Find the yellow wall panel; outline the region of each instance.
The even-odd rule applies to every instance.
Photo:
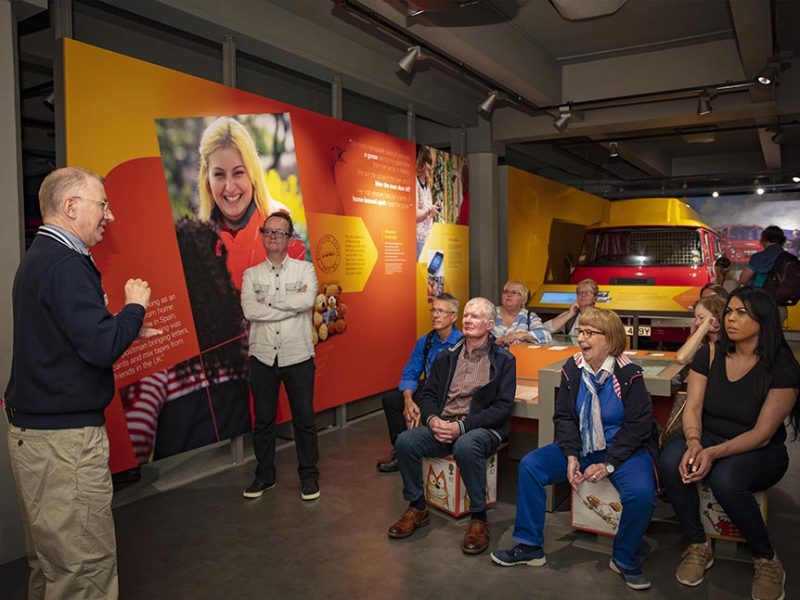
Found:
[[[610,201],[545,178],[509,167],[507,171],[508,183],[508,224],[509,278],[522,280],[530,290],[534,291],[543,283],[568,283],[568,271],[563,262],[568,252],[577,257],[584,228],[602,219]]]

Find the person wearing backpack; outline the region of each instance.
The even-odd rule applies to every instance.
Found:
[[[764,288],[779,256],[784,252],[783,247],[786,242],[786,237],[782,229],[776,225],[770,225],[763,230],[760,240],[763,250],[752,255],[749,262],[742,270],[739,277],[739,282],[741,286],[750,285],[757,288]],[[785,307],[779,306],[779,313],[782,322],[787,318],[787,311]]]
[[[389,456],[378,461],[377,470],[382,473],[391,473],[399,470],[395,446],[396,439],[404,430],[416,427],[419,423],[420,410],[417,403],[433,361],[440,351],[452,348],[464,336],[455,325],[459,311],[459,301],[453,296],[447,293],[443,293],[433,299],[430,310],[432,325],[432,330],[418,339],[407,363],[402,372],[399,387],[383,395],[382,402],[386,417],[392,450]]]

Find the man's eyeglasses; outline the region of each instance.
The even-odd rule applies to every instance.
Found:
[[[576,295],[580,297],[585,296],[595,295],[596,294],[592,291],[588,291],[584,290],[585,291],[576,291]]]
[[[593,335],[605,335],[604,332],[588,329],[583,328],[579,328],[575,330],[575,332],[577,337],[584,336],[586,339],[590,339]]]
[[[275,230],[263,227],[260,227],[259,230],[264,237],[274,238],[281,239],[288,237],[291,235],[288,231],[280,230]]]
[[[454,311],[445,309],[437,308],[430,308],[429,311],[432,315],[437,316],[444,315],[453,314],[456,312]]]
[[[88,198],[77,196],[74,197],[81,200],[85,200],[94,204],[101,206],[104,214],[108,213],[110,209],[109,201],[105,200],[103,201],[99,201]]]

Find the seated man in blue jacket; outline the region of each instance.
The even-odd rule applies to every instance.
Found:
[[[466,304],[463,317],[463,340],[450,349],[439,354],[434,362],[420,398],[421,426],[404,432],[398,437],[396,447],[399,467],[403,480],[403,498],[411,503],[398,521],[389,528],[388,537],[398,539],[408,537],[430,520],[426,507],[423,486],[422,457],[440,457],[453,454],[470,497],[471,519],[462,544],[463,553],[479,554],[488,547],[490,534],[485,511],[486,459],[494,454],[509,432],[509,420],[514,401],[516,382],[515,357],[496,343],[490,333],[496,317],[496,307],[486,298],[474,298]]]
[[[404,430],[416,427],[419,423],[419,397],[433,361],[441,350],[452,348],[463,336],[454,325],[459,313],[459,300],[447,293],[442,293],[433,300],[430,310],[433,329],[417,340],[411,355],[402,372],[399,387],[383,395],[382,400],[388,426],[392,450],[390,455],[376,464],[379,472],[387,473],[396,472],[398,468],[395,446],[397,438]]]

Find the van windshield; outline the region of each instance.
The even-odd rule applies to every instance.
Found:
[[[730,227],[728,231],[728,239],[736,241],[757,241],[760,239],[763,228],[758,226],[752,226],[750,227],[742,226],[740,227]]]
[[[672,227],[662,228],[627,228],[590,231],[586,233],[578,260],[579,266],[689,266],[701,264],[700,236],[696,229],[685,229]]]

